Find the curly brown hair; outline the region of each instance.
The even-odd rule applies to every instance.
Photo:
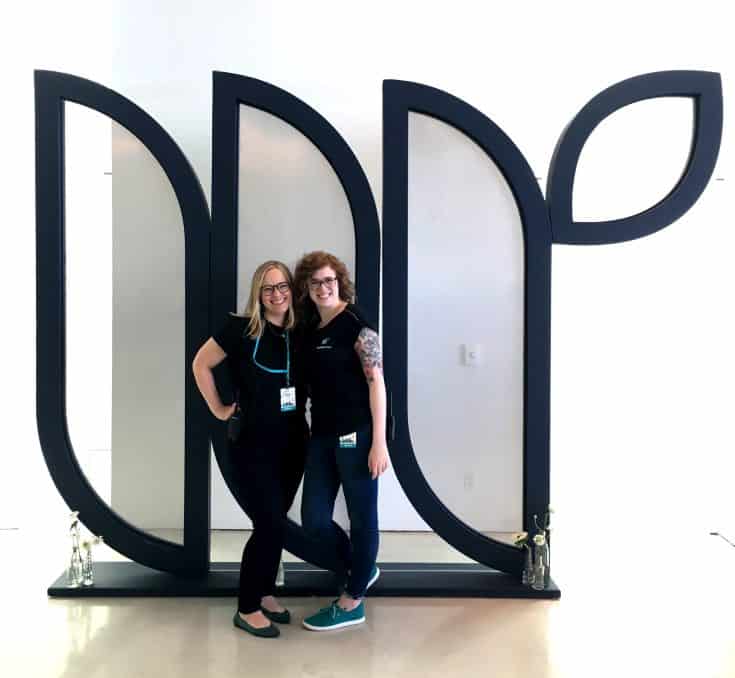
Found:
[[[349,276],[348,270],[345,264],[333,254],[323,251],[314,251],[302,256],[295,268],[294,277],[294,293],[295,301],[307,317],[317,312],[309,296],[309,282],[313,274],[320,269],[327,266],[333,269],[338,280],[339,294],[340,299],[348,303],[353,303],[355,291],[354,285]]]

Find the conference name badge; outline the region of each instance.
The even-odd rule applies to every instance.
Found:
[[[339,448],[355,448],[357,441],[357,435],[355,431],[353,433],[345,435],[339,437]]]
[[[280,393],[281,411],[284,412],[292,411],[296,409],[296,391],[295,387],[289,387],[287,388],[281,388]]]

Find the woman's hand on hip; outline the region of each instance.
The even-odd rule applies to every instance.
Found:
[[[368,456],[368,466],[372,479],[374,480],[388,469],[390,465],[387,446],[385,442],[373,443]]]
[[[215,411],[213,411],[214,416],[218,419],[222,421],[227,421],[235,412],[237,408],[237,403],[233,403],[229,405],[223,405]]]

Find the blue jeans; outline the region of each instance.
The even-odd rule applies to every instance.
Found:
[[[346,577],[349,572],[345,591],[354,598],[360,598],[364,595],[377,555],[379,539],[377,509],[378,481],[372,479],[367,463],[372,441],[372,432],[370,426],[357,431],[357,443],[355,448],[339,448],[339,436],[322,436],[312,437],[308,444],[301,509],[303,527],[309,534],[335,553],[342,567],[337,576]],[[350,523],[350,537],[332,519],[335,501],[340,485],[342,485]]]

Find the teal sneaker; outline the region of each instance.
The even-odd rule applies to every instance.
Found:
[[[370,577],[367,583],[365,591],[367,591],[375,582],[379,577],[381,573],[380,569],[375,564],[371,571]],[[345,581],[341,588],[342,592],[346,591],[347,587],[347,581]],[[348,570],[348,578],[350,574]]]
[[[304,619],[303,625],[306,629],[314,631],[325,631],[337,629],[366,622],[365,621],[364,606],[363,600],[351,611],[346,611],[339,606],[336,599],[329,607],[323,608],[313,615]]]
[[[370,588],[375,582],[379,577],[381,573],[379,568],[375,565],[374,565],[368,582],[366,588],[366,590]]]

